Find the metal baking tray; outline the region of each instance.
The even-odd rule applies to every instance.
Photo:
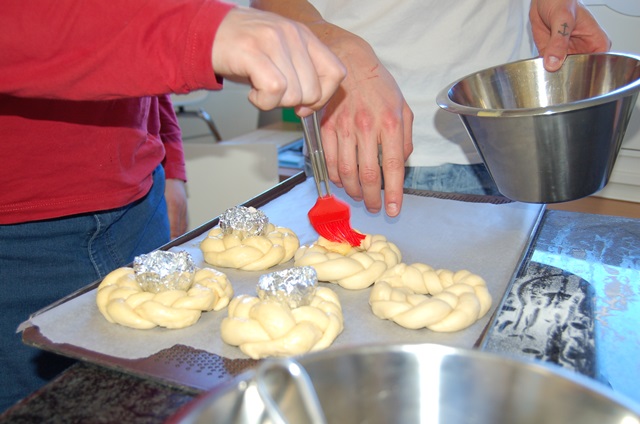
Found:
[[[138,376],[158,381],[168,385],[196,392],[207,390],[256,365],[257,361],[250,359],[229,359],[210,352],[182,345],[176,345],[148,357],[134,360],[120,358],[89,350],[74,345],[54,343],[47,339],[36,326],[26,326],[23,330],[23,341],[27,344],[55,353]],[[267,191],[244,203],[243,206],[252,206],[258,208],[278,198],[306,180],[305,174],[301,172]],[[506,198],[497,196],[482,196],[411,190],[406,190],[406,194],[469,202],[500,204],[512,202]],[[203,234],[218,224],[217,217],[160,248],[166,250],[178,246]],[[545,208],[541,208],[539,215],[528,237],[528,242],[521,255],[512,277],[508,283],[504,293],[508,293],[515,277],[522,266],[538,228]],[[96,288],[99,280],[33,314],[34,317]],[[494,323],[505,297],[503,293],[503,298],[494,300],[498,306],[473,346],[481,348],[488,331]]]

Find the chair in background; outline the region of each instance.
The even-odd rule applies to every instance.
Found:
[[[171,94],[171,100],[176,110],[176,114],[177,116],[198,118],[204,121],[210,130],[217,143],[223,140],[211,116],[201,107],[196,107],[195,110],[187,110],[186,107],[202,103],[210,93],[208,91],[200,90],[185,94]]]

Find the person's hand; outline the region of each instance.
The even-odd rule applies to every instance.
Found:
[[[413,149],[412,140],[413,115],[394,79],[381,63],[369,45],[361,38],[325,21],[312,4],[304,0],[251,0],[252,7],[277,13],[303,23],[343,62],[347,69],[347,75],[337,92],[325,107],[321,128],[324,149],[330,179],[337,185],[345,188],[346,193],[356,200],[363,200],[369,212],[379,212],[382,206],[381,186],[384,175],[384,206],[388,216],[396,216],[400,211],[402,204],[404,176],[404,163]],[[379,149],[383,155],[379,163]]]
[[[576,0],[532,0],[529,15],[534,40],[540,54],[544,59],[544,68],[551,72],[559,70],[568,54],[602,52],[610,50],[611,42],[606,33],[586,7]]]
[[[170,226],[170,234],[172,240],[187,232],[188,226],[187,203],[187,195],[184,181],[176,179],[165,179],[165,198],[167,206],[168,215]]]
[[[223,20],[216,34],[212,52],[212,64],[216,74],[233,81],[250,83],[251,87],[249,99],[256,107],[265,110],[281,107],[295,107],[299,116],[306,116],[321,108],[332,96],[345,75],[345,69],[336,56],[303,25],[271,13],[237,6]]]
[[[384,178],[384,208],[389,217],[398,215],[402,207],[404,176],[404,164],[413,149],[412,140],[413,114],[393,77],[381,63],[369,45],[363,40],[353,34],[322,21],[323,31],[312,28],[316,34],[322,33],[322,39],[347,67],[347,75],[337,92],[328,103],[323,115],[321,130],[325,155],[331,181],[344,188],[347,194],[356,200],[363,200],[369,212],[379,212],[382,206],[381,190],[382,180],[380,164]]]

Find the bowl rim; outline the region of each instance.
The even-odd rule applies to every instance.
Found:
[[[561,103],[556,105],[530,108],[506,109],[482,108],[463,105],[452,100],[449,94],[456,85],[466,79],[478,74],[502,67],[525,62],[537,62],[541,65],[543,57],[534,57],[505,63],[476,71],[458,79],[439,92],[436,98],[437,105],[446,111],[462,115],[492,118],[505,117],[526,117],[548,115],[574,111],[600,105],[635,95],[640,91],[640,78],[606,94],[569,103]],[[603,52],[595,53],[572,54],[567,56],[567,60],[573,57],[588,56],[611,56],[628,58],[636,61],[636,67],[640,67],[640,55],[620,52]]]

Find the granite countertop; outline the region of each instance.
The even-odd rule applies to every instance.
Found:
[[[545,214],[538,233],[482,347],[489,351],[549,362],[591,377],[640,405],[640,370],[637,359],[640,355],[640,268],[640,220],[627,218],[548,210]],[[55,380],[1,415],[0,422],[16,423],[73,422],[128,423],[160,423],[196,396],[197,392],[183,390],[86,363],[78,363]]]

